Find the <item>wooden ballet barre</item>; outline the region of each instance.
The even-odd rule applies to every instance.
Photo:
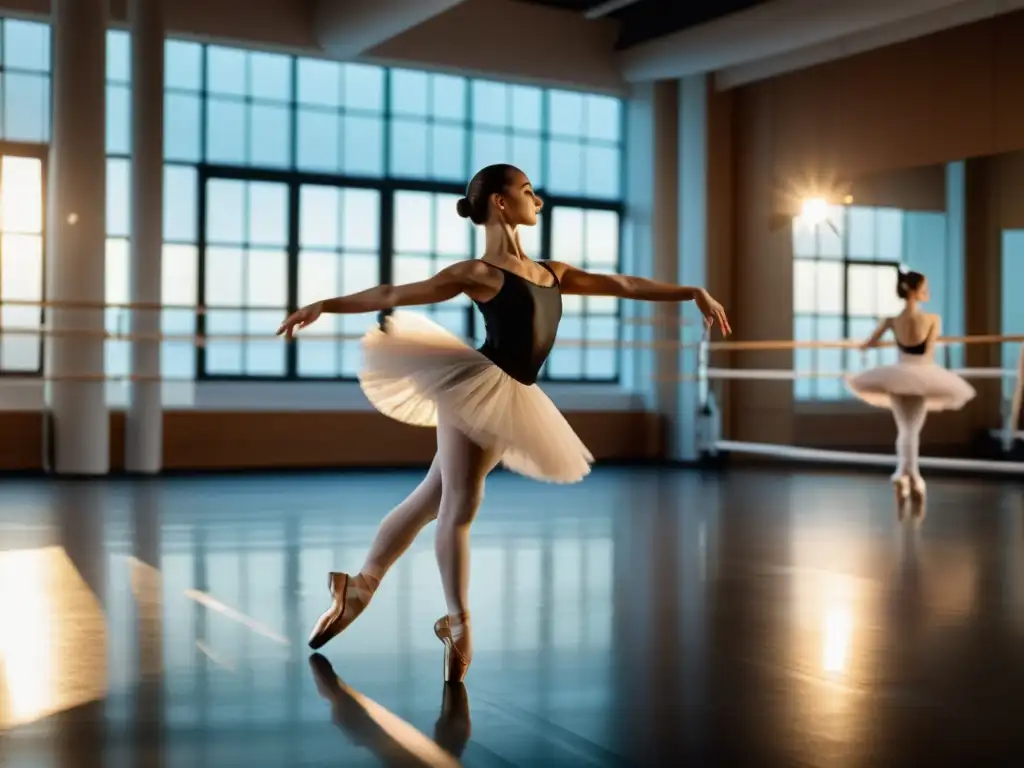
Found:
[[[809,341],[796,341],[792,340],[780,341],[759,340],[757,341],[723,341],[705,342],[711,351],[784,351],[796,349],[827,349],[848,348],[859,349],[864,342],[857,340]],[[1004,335],[988,334],[982,335],[951,337],[942,337],[936,340],[936,345],[992,343],[1024,343],[1024,335]],[[885,341],[872,345],[872,348],[891,348],[897,346],[894,341]]]
[[[83,383],[96,383],[115,382],[134,383],[150,382],[173,383],[188,383],[195,384],[199,380],[195,377],[171,377],[123,374],[68,374],[35,376],[27,374],[24,380],[31,381],[69,381]]]
[[[786,340],[782,341],[761,340],[741,341],[706,341],[679,342],[671,340],[635,341],[576,339],[557,339],[556,347],[622,348],[679,350],[704,347],[711,351],[785,351],[797,349],[858,349],[863,343],[857,340],[803,341]],[[85,329],[42,327],[0,327],[0,334],[7,335],[70,337],[92,337],[107,340],[155,342],[183,342],[201,345],[211,342],[236,341],[267,341],[282,338],[276,334],[131,334]],[[1024,343],[1024,334],[1008,335],[989,334],[957,337],[943,337],[935,341],[937,345],[995,343]],[[314,330],[297,333],[297,340],[325,342],[360,341],[366,332],[355,334],[325,334]],[[891,348],[896,346],[894,341],[876,343],[872,348]],[[207,306],[187,308],[208,311],[216,308]],[[154,305],[164,309],[174,305]],[[237,306],[231,311],[240,311]]]
[[[833,379],[844,378],[855,373],[854,371],[799,371],[787,369],[743,369],[709,368],[704,372],[673,375],[660,374],[652,376],[651,380],[661,383],[689,381],[755,380],[760,381],[791,381],[799,379]],[[1018,369],[988,368],[955,368],[948,371],[966,378],[981,379],[993,379],[1014,378],[1018,376]]]
[[[83,329],[50,328],[45,326],[37,328],[0,328],[0,335],[40,337],[73,338],[88,338],[106,341],[116,341],[154,343],[170,342],[191,343],[197,346],[206,346],[211,343],[234,342],[273,341],[285,343],[284,337],[274,334],[267,333],[259,334],[135,334]],[[616,340],[558,339],[555,347],[616,348],[634,348],[678,350],[684,348],[696,348],[698,344],[680,344],[668,341],[640,342],[621,342]],[[353,334],[332,334],[305,332],[297,335],[295,340],[305,342],[356,342],[364,339],[365,333]]]
[[[672,327],[686,327],[703,325],[703,321],[682,318],[677,321],[659,317],[653,317],[647,318],[639,317],[625,317],[620,320],[625,325],[655,326]]]
[[[21,307],[75,311],[104,311],[110,309],[125,311],[186,311],[198,314],[207,314],[211,312],[240,312],[259,311],[263,312],[274,311],[281,313],[282,320],[295,310],[280,306],[244,305],[177,304],[134,302],[97,302],[75,301],[43,301],[12,299],[0,299],[0,306]],[[376,315],[378,312],[367,312],[359,314]]]
[[[151,311],[169,310],[182,311],[194,311],[201,314],[210,311],[238,311],[251,309],[262,310],[280,310],[280,307],[254,307],[183,304],[145,303],[66,301],[43,301],[12,299],[1,299],[0,306],[21,307],[85,311],[86,310],[105,310],[109,309]]]
[[[742,369],[708,368],[705,374],[709,379],[722,379],[791,380],[806,378],[843,378],[854,372],[846,371],[801,371],[785,369]],[[977,368],[963,368],[947,369],[952,373],[968,378],[998,378],[1015,377],[1017,373],[1016,369],[991,368],[981,367]]]

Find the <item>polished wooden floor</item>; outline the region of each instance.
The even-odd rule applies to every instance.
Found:
[[[1024,756],[1024,482],[932,478],[927,508],[897,509],[884,474],[748,469],[705,475],[688,470],[600,469],[578,487],[546,486],[503,473],[493,476],[474,534],[473,599],[476,658],[464,689],[441,682],[442,648],[432,635],[432,621],[444,611],[429,529],[386,580],[366,615],[316,657],[305,646],[307,631],[326,604],[325,572],[358,567],[379,519],[419,478],[413,472],[73,482],[5,480],[0,490],[0,765],[25,767],[466,765],[471,766],[976,766],[1021,765]]]

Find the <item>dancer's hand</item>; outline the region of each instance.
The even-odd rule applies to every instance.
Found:
[[[323,302],[316,302],[300,309],[290,315],[282,324],[277,331],[277,335],[285,335],[287,339],[293,339],[296,330],[307,327],[316,321],[321,315],[323,311]]]
[[[695,297],[695,302],[704,317],[705,324],[709,328],[717,322],[723,335],[727,335],[731,334],[731,329],[723,306],[717,301],[705,290],[701,290]]]

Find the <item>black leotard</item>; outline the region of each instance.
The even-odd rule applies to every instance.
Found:
[[[559,281],[548,265],[539,262],[555,279],[551,286],[543,286],[532,282],[512,272],[498,267],[504,274],[504,282],[497,294],[487,302],[475,302],[485,320],[486,338],[479,351],[511,377],[527,386],[535,383],[540,370],[553,347],[562,312],[562,306]]]
[[[905,346],[897,340],[897,346],[902,352],[908,355],[916,355],[918,356],[926,354],[927,343],[927,339],[918,344],[910,346]]]

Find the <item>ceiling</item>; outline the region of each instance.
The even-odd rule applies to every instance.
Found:
[[[628,3],[620,2],[621,8],[612,11],[606,15],[620,22],[620,31],[616,47],[620,50],[681,30],[696,26],[730,14],[762,4],[768,0],[638,0]],[[524,0],[532,3],[575,12],[583,14],[590,10],[609,5],[608,0]]]

